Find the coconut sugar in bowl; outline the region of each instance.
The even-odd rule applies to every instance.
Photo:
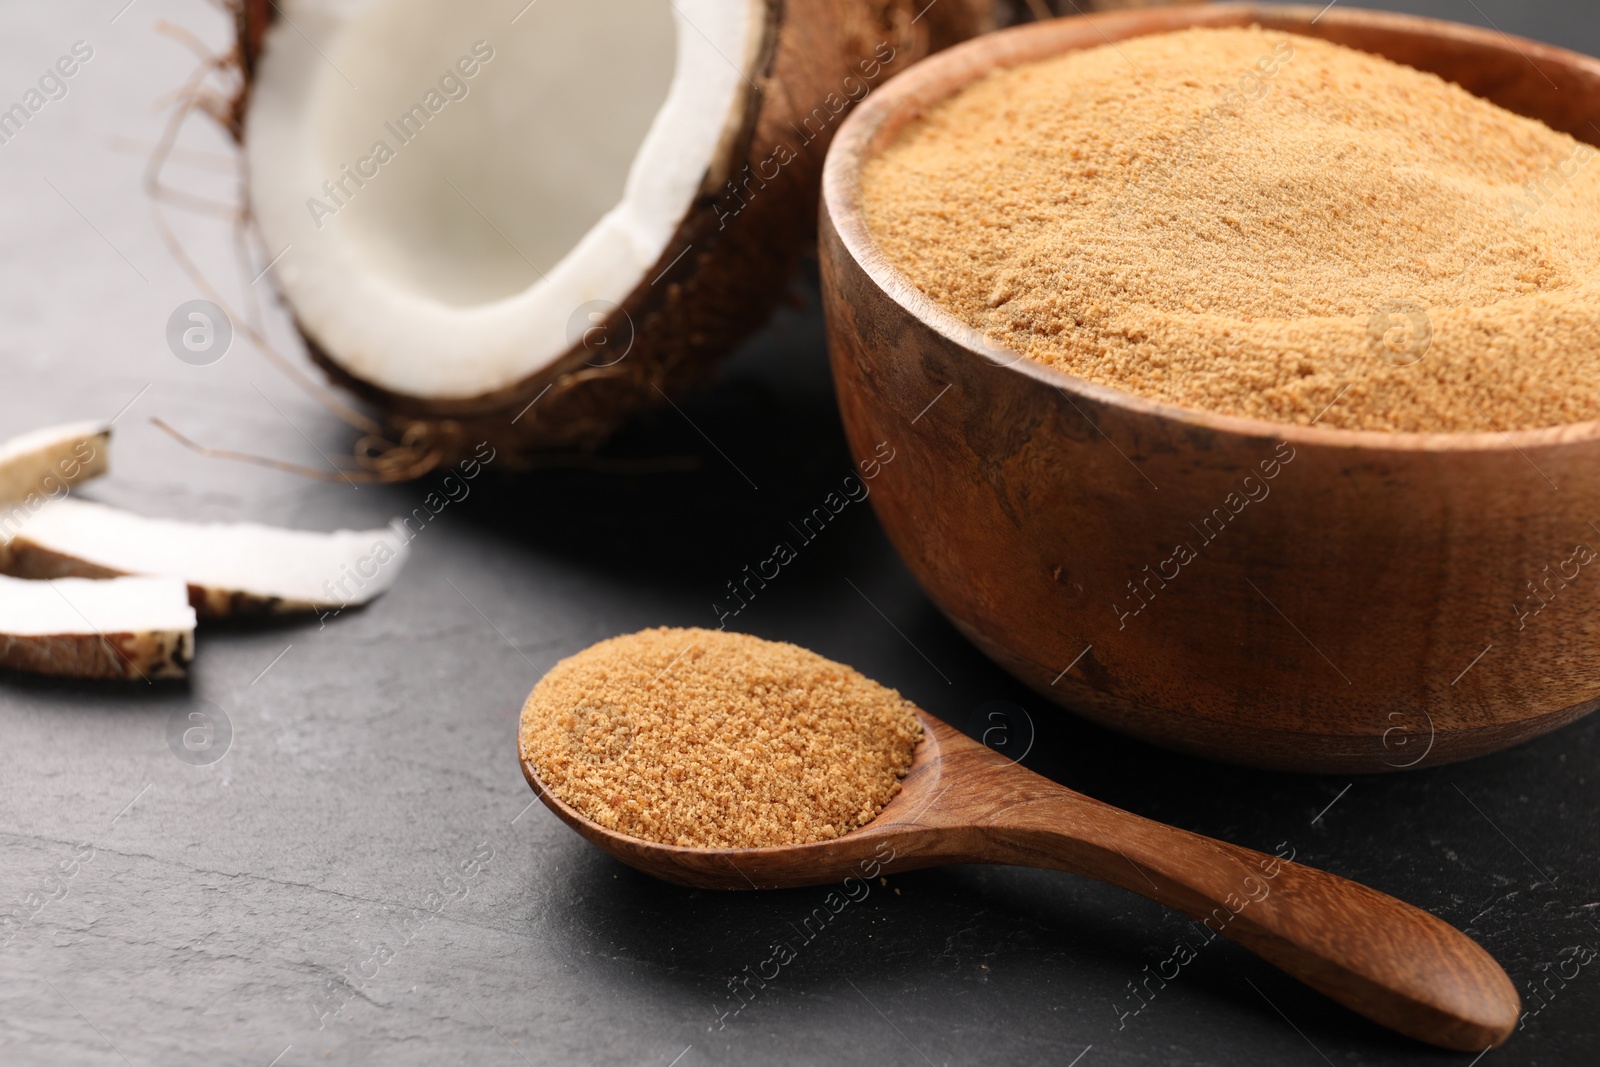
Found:
[[[1258,279],[1269,310],[1275,285],[1305,306],[1290,331],[1239,333],[1242,354],[1314,375],[1344,373],[1361,418],[1207,402],[1192,380],[1157,389],[1163,362],[1180,374],[1198,342],[1158,329],[1183,314],[1140,325],[1150,381],[1068,373],[1026,346],[1056,330],[1066,350],[1124,306],[1110,293],[1074,321],[1032,270],[997,282],[982,298],[1026,304],[1016,332],[977,328],[947,291],[932,297],[904,267],[905,233],[874,236],[873,165],[942,105],[993,74],[1117,44],[1153,64],[1151,35],[1199,27],[1260,32],[1262,58],[1290,34],[1345,46],[1435,75],[1466,91],[1446,98],[1475,115],[1479,98],[1550,128],[1506,122],[1529,146],[1569,145],[1532,210],[1556,212],[1561,189],[1576,190],[1599,133],[1587,124],[1600,102],[1600,62],[1571,52],[1453,23],[1340,8],[1200,5],[1056,20],[989,35],[923,62],[874,92],[843,126],[826,162],[821,220],[823,288],[832,362],[846,434],[859,460],[888,440],[899,458],[874,485],[873,504],[894,545],[943,612],[990,657],[1059,704],[1148,741],[1230,762],[1303,771],[1384,771],[1433,766],[1497,750],[1571,722],[1600,703],[1600,529],[1600,429],[1586,402],[1534,397],[1547,375],[1532,372],[1522,412],[1506,376],[1596,356],[1581,342],[1595,311],[1580,301],[1551,311],[1550,331],[1478,328],[1529,355],[1509,368],[1487,359],[1452,378],[1441,369],[1460,352],[1461,309],[1557,287],[1550,271],[1600,270],[1579,243],[1517,262],[1519,231],[1499,230],[1479,265],[1442,256],[1441,224],[1472,236],[1474,220],[1439,222],[1422,197],[1395,197],[1375,234],[1286,162],[1280,181],[1255,180],[1322,228],[1313,241],[1373,249],[1368,274],[1307,287],[1318,260],[1216,263]],[[1084,166],[1122,117],[1109,111],[1103,128],[1081,116],[1124,106],[1141,88],[1133,62],[1124,77],[1075,94],[1062,82],[1079,140],[1058,144],[1064,165]],[[977,201],[950,199],[950,211],[989,213],[998,242],[1060,208],[1014,195],[1024,184],[1004,179]],[[1445,151],[1450,136],[1426,93],[1395,121],[1393,189],[1411,158]],[[1308,90],[1280,58],[1210,89],[1246,114],[1258,95]],[[1191,233],[1159,238],[1129,201],[1125,242],[1147,257],[1191,255],[1194,275],[1212,269]],[[1130,248],[1081,255],[1063,286],[1127,267]],[[1191,146],[1173,180],[1194,182],[1217,162]],[[1249,227],[1263,217],[1261,204],[1242,203],[1231,215],[1194,224]],[[1361,293],[1366,277],[1426,279],[1419,288]],[[1191,323],[1222,314],[1199,276]],[[1000,106],[992,111],[994,144],[1020,135]],[[1372,77],[1336,79],[1316,89],[1359,95]],[[1464,267],[1482,292],[1449,289]],[[1347,349],[1381,366],[1360,374]],[[1370,311],[1337,304],[1348,288]],[[954,261],[923,232],[927,255]],[[1034,245],[1048,278],[1050,242]],[[1523,220],[1533,234],[1555,215]],[[1484,408],[1481,429],[1459,417]],[[1411,412],[1386,425],[1384,411]]]

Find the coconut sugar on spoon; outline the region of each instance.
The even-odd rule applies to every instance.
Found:
[[[554,796],[605,828],[646,840],[697,848],[739,848],[802,844],[834,838],[867,824],[898,791],[922,732],[912,703],[854,670],[792,645],[722,631],[660,628],[606,640],[558,663],[535,688],[522,712],[520,748]]]
[[[1200,29],[1142,37],[996,72],[929,110],[865,168],[861,190],[870,231],[889,257],[926,295],[998,343],[1074,376],[1182,406],[1289,423],[1395,431],[1488,431],[1537,427],[1600,418],[1600,170],[1591,147],[1422,72],[1324,41],[1252,29]]]
[[[538,684],[523,710],[519,746],[524,777],[557,816],[602,850],[645,873],[684,885],[717,889],[778,888],[871,880],[891,861],[901,871],[950,863],[999,863],[1061,870],[1103,881],[1171,906],[1374,1021],[1447,1048],[1478,1052],[1504,1041],[1517,1024],[1521,1003],[1508,975],[1480,945],[1432,915],[1337,876],[1146,819],[1084,796],[1008,760],[848,668],[797,647],[719,631],[658,629],[605,641],[561,662]]]

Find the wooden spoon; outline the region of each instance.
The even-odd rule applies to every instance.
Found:
[[[924,733],[900,793],[866,826],[833,840],[794,846],[735,849],[699,849],[660,844],[608,831],[546,790],[526,752],[521,761],[527,781],[550,809],[585,838],[624,863],[676,884],[722,889],[796,887],[952,863],[997,863],[1061,870],[1120,886],[1195,918],[1354,1011],[1404,1034],[1451,1049],[1478,1052],[1502,1043],[1516,1027],[1521,1002],[1507,974],[1476,942],[1427,912],[1341,877],[1142,818],[1072,791],[1010,761],[920,710]]]

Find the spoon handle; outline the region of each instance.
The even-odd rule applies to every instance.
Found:
[[[1505,1041],[1517,1024],[1521,1002],[1507,974],[1481,946],[1439,918],[1406,903],[1336,875],[1145,819],[1051,783],[1049,789],[1027,790],[980,821],[988,841],[1000,850],[994,861],[1062,870],[1114,884],[1166,905],[1201,922],[1210,936],[1224,935],[1331,998],[1374,1021],[1415,1038],[1451,1049],[1479,1052]],[[1158,983],[1174,977],[1184,962],[1182,950],[1156,967]]]

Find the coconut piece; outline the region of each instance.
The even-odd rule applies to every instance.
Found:
[[[192,658],[196,616],[183,581],[169,578],[125,577],[102,581],[76,578],[32,581],[0,576],[0,668],[79,678],[145,680],[183,677]]]
[[[290,530],[251,523],[201,524],[147,517],[100,504],[64,498],[39,509],[0,549],[0,571],[22,578],[107,578],[122,575],[145,575],[178,578],[187,583],[189,600],[202,618],[336,610],[369,601],[392,586],[408,552],[408,545],[391,529],[323,533]]]
[[[59,496],[70,486],[105,473],[108,465],[110,426],[100,422],[78,422],[43,428],[0,443],[0,504],[24,503],[30,511],[40,507],[46,498]],[[0,529],[17,519],[10,511],[0,511]]]
[[[510,452],[597,442],[633,411],[659,405],[766,318],[813,238],[824,150],[852,103],[926,53],[992,26],[994,0],[610,0],[236,0],[246,88],[239,110],[253,216],[277,261],[272,270],[315,357],[335,380],[377,407],[446,463],[483,439]]]

